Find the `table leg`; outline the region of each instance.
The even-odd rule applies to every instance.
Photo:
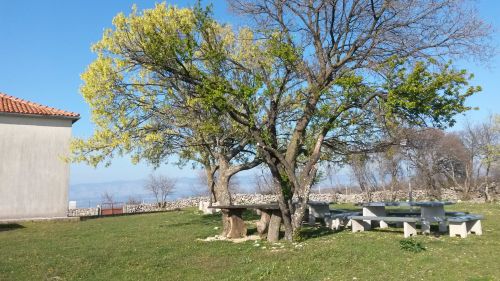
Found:
[[[441,221],[443,222],[439,222],[439,232],[444,233],[448,231],[448,229],[447,225],[445,221]]]
[[[439,232],[446,232],[447,230],[447,226],[445,220],[445,213],[444,206],[422,206],[421,209],[421,218],[425,219],[425,220],[429,225],[422,226],[422,232],[427,234],[430,233],[430,223],[437,222],[438,222],[439,226]]]
[[[386,213],[385,206],[366,206],[368,207],[363,207],[363,216],[376,216],[381,217],[386,216]],[[380,228],[387,228],[388,226],[386,222],[382,221],[380,221],[379,224]],[[368,226],[371,226],[371,221],[369,220],[365,220]]]
[[[309,206],[307,207],[308,211],[308,223],[310,226],[314,226],[316,222],[316,219],[314,211],[311,207],[312,206]]]
[[[422,234],[430,234],[430,222],[423,220],[422,221],[421,228]]]
[[[230,209],[224,211],[227,212],[227,218],[229,222],[229,229],[226,235],[227,238],[242,238],[246,236],[247,229],[242,217],[242,214],[243,210],[241,209]]]
[[[256,223],[257,231],[258,232],[260,237],[263,238],[264,238],[267,236],[267,232],[269,225],[272,213],[271,211],[267,210],[260,210],[261,217],[259,221]]]
[[[279,239],[279,232],[282,220],[282,218],[281,211],[277,210],[273,210],[272,213],[270,220],[268,234],[266,239],[270,242],[277,242]]]
[[[322,219],[324,223],[326,223],[325,218],[325,216],[329,216],[330,212],[329,205],[323,204],[314,204],[312,205],[308,205],[309,215],[309,225],[314,226],[317,218]]]

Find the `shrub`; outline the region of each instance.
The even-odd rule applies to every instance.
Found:
[[[426,249],[425,246],[421,243],[412,239],[402,239],[404,240],[400,240],[400,248],[403,250],[412,252],[416,253],[427,250]]]

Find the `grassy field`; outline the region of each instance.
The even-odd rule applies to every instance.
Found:
[[[237,244],[224,241],[206,242],[197,240],[218,234],[219,216],[202,216],[193,209],[173,212],[93,219],[76,223],[62,222],[28,223],[21,225],[0,226],[0,280],[500,280],[500,204],[459,204],[452,206],[447,210],[461,210],[484,214],[486,219],[483,223],[483,236],[470,236],[466,239],[454,238],[447,236],[418,236],[416,240],[426,247],[425,251],[417,253],[402,250],[399,243],[403,238],[401,229],[355,233],[348,231],[332,233],[322,229],[308,229],[306,241],[299,243],[280,243],[273,245],[262,242],[249,241]],[[250,225],[249,231],[255,231]]]

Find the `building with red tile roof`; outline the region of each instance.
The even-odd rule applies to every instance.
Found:
[[[80,118],[79,114],[54,108],[0,93],[0,221],[17,221],[27,219],[66,217],[68,208],[69,170],[69,163],[65,162],[64,157],[69,156],[72,125]]]

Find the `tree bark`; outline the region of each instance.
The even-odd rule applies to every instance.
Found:
[[[489,179],[488,181],[490,169],[491,163],[489,162],[488,161],[487,165],[485,177],[485,197],[486,202],[490,202],[491,200],[491,198],[489,192]]]
[[[225,176],[223,171],[221,170],[221,175],[218,175],[214,189],[215,202],[219,205],[223,206],[232,205],[231,197],[229,191],[229,177]],[[231,229],[231,220],[229,214],[226,212],[222,212],[222,218],[223,230],[221,235],[225,237],[230,233]]]
[[[285,231],[285,235],[284,239],[291,241],[293,236],[293,228],[291,218],[293,211],[292,199],[293,195],[292,188],[290,183],[287,179],[287,177],[283,175],[285,173],[280,170],[276,164],[276,161],[268,161],[268,166],[270,170],[271,174],[273,178],[273,183],[279,188],[275,188],[282,217]]]

